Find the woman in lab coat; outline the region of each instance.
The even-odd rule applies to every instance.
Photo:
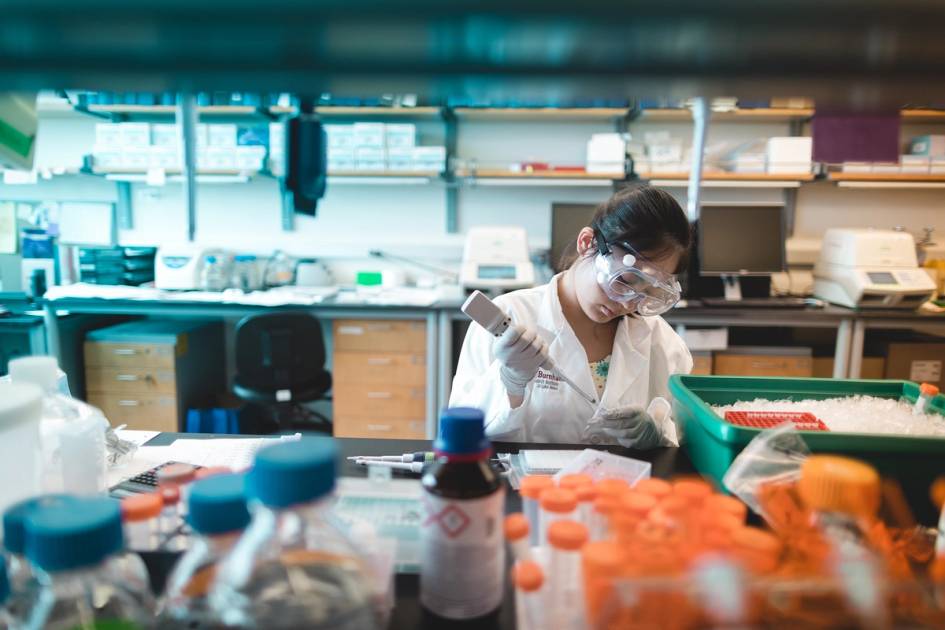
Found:
[[[495,440],[564,443],[616,443],[635,448],[678,445],[678,434],[669,409],[668,376],[690,372],[692,359],[681,338],[659,315],[675,305],[681,293],[675,275],[685,267],[692,234],[686,215],[671,195],[650,186],[619,192],[599,208],[592,222],[579,233],[565,271],[553,277],[548,284],[499,296],[494,302],[511,317],[513,324],[497,339],[480,326],[471,325],[464,341],[450,399],[450,406],[473,406],[484,410],[488,435]],[[583,398],[556,375],[564,374],[586,393]],[[556,367],[555,373],[542,367],[550,357]]]

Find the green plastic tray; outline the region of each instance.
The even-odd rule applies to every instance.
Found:
[[[761,430],[727,424],[711,407],[759,398],[771,400],[792,400],[819,399],[858,395],[915,400],[919,394],[918,384],[905,381],[777,378],[674,375],[669,382],[675,417],[682,426],[685,446],[694,465],[703,474],[713,478],[722,488],[722,479],[735,457]],[[929,487],[936,476],[945,474],[945,438],[900,436],[884,434],[815,432],[803,431],[802,435],[812,452],[841,454],[865,460],[877,467],[883,475],[899,480],[916,514],[925,522],[936,514],[928,494]],[[945,416],[945,396],[939,395],[930,402],[930,409]]]

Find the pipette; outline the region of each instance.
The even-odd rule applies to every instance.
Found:
[[[435,459],[435,453],[431,451],[421,451],[423,452],[406,453],[402,455],[377,455],[351,456],[346,459],[353,461],[360,460],[382,462],[402,462],[406,463],[413,462],[433,462]]]
[[[479,291],[474,291],[461,307],[461,311],[496,337],[500,337],[511,324],[511,318],[507,315],[485,295]],[[589,403],[593,405],[597,404],[596,399],[582,390],[570,379],[559,370],[550,357],[541,366],[547,370],[552,372]]]
[[[418,474],[423,472],[424,468],[427,464],[423,462],[401,462],[383,461],[360,459],[354,461],[355,465],[368,466],[377,466],[396,470],[400,470]]]

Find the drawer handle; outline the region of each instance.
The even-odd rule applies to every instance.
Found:
[[[128,348],[119,348],[113,350],[113,354],[120,356],[133,356],[137,354],[137,350]]]
[[[140,405],[140,402],[136,400],[119,400],[117,405],[124,407],[136,407]]]
[[[391,358],[375,357],[369,357],[367,360],[368,365],[378,366],[385,365],[391,365],[393,361]]]
[[[368,424],[367,426],[368,430],[373,431],[391,431],[391,425],[383,424]]]
[[[390,392],[367,392],[367,397],[370,399],[391,399],[394,395]]]
[[[139,376],[132,374],[120,374],[116,376],[116,381],[133,382],[139,380]]]

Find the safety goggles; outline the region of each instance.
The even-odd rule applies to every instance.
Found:
[[[627,243],[623,242],[611,245],[606,242],[599,230],[595,229],[598,252],[595,262],[598,283],[610,299],[618,303],[634,305],[637,313],[645,317],[660,315],[671,309],[680,299],[681,287],[675,275],[664,272],[645,259]]]

